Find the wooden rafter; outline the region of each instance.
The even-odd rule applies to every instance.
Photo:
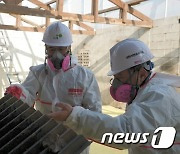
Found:
[[[139,19],[145,21],[143,20],[147,21],[151,21],[149,22],[153,21],[148,17],[144,15],[144,14],[140,12],[128,5],[127,8],[127,12],[128,12],[133,15]],[[111,2],[116,5],[122,9],[124,9],[124,7],[125,3],[120,0],[108,0]]]
[[[56,6],[57,14],[60,15],[62,14],[63,10],[63,6],[64,0],[56,0]]]
[[[29,0],[30,2],[40,7],[41,8],[42,8],[46,10],[51,10],[49,6],[50,5],[47,5],[37,0]]]
[[[98,14],[98,0],[92,0],[92,14],[94,17],[94,22],[97,22]]]
[[[51,11],[53,12],[46,10],[41,10],[32,8],[28,8],[23,6],[17,6],[6,4],[0,4],[0,12],[3,13],[15,14],[20,15],[28,15],[32,16],[47,17],[54,18],[55,16],[55,11]]]
[[[128,1],[127,4],[133,6],[131,5],[136,5],[142,2],[146,1],[148,0],[131,0],[133,1]]]
[[[19,15],[17,15],[10,14],[12,16],[16,18],[18,17],[16,16],[18,16],[19,19],[24,22],[32,26],[39,27],[37,26],[41,27],[39,25],[34,22],[31,21]]]
[[[105,9],[98,11],[98,14],[106,13],[109,12],[121,9],[117,6],[113,7],[110,8],[106,9]]]
[[[45,28],[37,27],[30,27],[20,26],[18,27],[10,25],[1,25],[0,23],[0,29],[11,30],[24,31],[39,32],[44,32]]]
[[[56,2],[56,0],[52,0],[48,2],[45,4],[50,5]]]
[[[65,21],[69,21],[69,26],[73,34],[81,34],[94,35],[95,33],[94,29],[83,22],[98,23],[109,24],[132,25],[144,27],[152,27],[152,21],[151,19],[135,9],[131,6],[139,4],[141,2],[146,1],[148,0],[135,0],[129,1],[126,3],[120,0],[107,0],[111,2],[116,6],[102,10],[98,10],[98,0],[92,0],[92,6],[91,10],[92,10],[91,14],[80,14],[65,12],[63,10],[63,4],[64,0],[51,0],[48,2],[44,3],[43,1],[37,0],[27,0],[30,2],[36,5],[38,7],[31,8],[19,5],[11,5],[8,3],[4,4],[0,2],[0,13],[7,13],[11,15],[16,18],[16,24],[14,25],[6,25],[0,24],[0,29],[22,30],[29,31],[36,31],[40,32],[44,31],[47,26],[51,23],[51,18],[54,18],[58,20]],[[30,16],[45,17],[45,23],[42,25],[37,24],[29,19],[25,18],[20,15]],[[103,17],[98,15],[108,12],[113,11],[115,10],[119,10],[120,14],[120,18]],[[131,20],[127,19],[127,13],[131,14],[139,19],[140,20]],[[73,27],[74,24],[80,27],[85,30],[74,30]],[[32,27],[27,27],[20,25],[21,21],[22,21],[30,25]],[[56,4],[56,8],[51,8],[50,4]]]

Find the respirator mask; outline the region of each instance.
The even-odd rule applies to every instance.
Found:
[[[110,93],[113,99],[115,99],[115,100],[120,102],[127,103],[131,102],[132,100],[135,96],[137,92],[138,86],[134,86],[130,84],[124,83],[122,83],[119,79],[115,78],[110,80],[111,85],[110,89]]]
[[[64,71],[68,70],[68,67],[69,69],[71,59],[70,54],[71,52],[69,51],[68,50],[64,56],[60,51],[56,50],[52,52],[54,53],[53,54],[49,55],[46,53],[48,56],[47,55],[47,60],[48,66],[49,66],[51,70],[56,71],[57,71],[61,69]]]
[[[128,71],[129,73],[129,79],[125,82],[124,83],[119,80],[118,78],[111,79],[110,82],[111,86],[110,89],[110,93],[113,99],[115,99],[117,101],[130,104],[132,101],[136,96],[140,86],[141,86],[146,83],[149,79],[151,74],[151,71],[154,67],[154,63],[150,61],[146,61],[148,62],[142,64],[129,69]],[[138,85],[138,76],[140,68],[142,68],[142,67],[147,71],[149,72],[148,76],[146,78],[141,84],[142,85]],[[131,79],[132,77],[136,72],[137,74],[136,84],[134,85],[131,84]]]

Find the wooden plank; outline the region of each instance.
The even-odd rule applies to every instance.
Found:
[[[63,10],[63,6],[64,0],[56,0],[56,6],[57,14],[60,15],[62,14]]]
[[[97,21],[100,23],[107,24],[123,24],[122,21],[122,19],[113,18],[103,17],[98,17]]]
[[[119,14],[119,18],[122,19],[123,11],[123,9],[120,9]]]
[[[78,34],[91,35],[95,35],[95,31],[90,31],[76,30],[72,30],[72,34]]]
[[[22,26],[18,27],[9,25],[1,25],[0,23],[0,29],[14,30],[19,31],[23,31],[38,32],[44,32],[45,30],[45,28],[30,27],[26,27]],[[71,34],[80,34],[91,35],[95,35],[95,31],[89,31],[75,30],[70,31],[73,33]]]
[[[28,15],[42,17],[46,17],[55,18],[56,14],[56,12],[52,10],[53,11],[43,10],[35,9],[22,6],[17,6],[4,4],[0,4],[0,12],[5,13],[13,14],[22,15]],[[61,18],[59,15],[58,18]]]
[[[90,22],[94,22],[94,16],[92,15],[88,15],[76,14],[63,12],[62,15],[62,19],[65,20],[79,21]]]
[[[133,15],[139,19],[145,21],[143,20],[150,21],[151,23],[152,20],[151,19],[140,12],[128,5],[127,12],[128,12]],[[109,0],[109,1],[123,9],[124,4],[125,3],[120,0]]]
[[[3,1],[7,4],[13,5],[17,5],[23,1],[24,0],[0,0],[1,1]]]
[[[20,26],[18,27],[10,25],[4,25],[0,24],[0,29],[10,30],[23,31],[38,32],[44,32],[45,30],[45,28],[35,27],[30,27]]]
[[[51,9],[50,5],[56,2],[56,0],[51,0],[51,1],[44,3],[46,5],[50,7]],[[38,8],[42,8],[40,7],[35,7]]]
[[[145,21],[129,20],[126,20],[126,24],[125,25],[135,26],[140,27],[152,28],[153,26],[153,22]]]
[[[125,23],[126,23],[127,17],[127,11],[128,5],[125,3],[124,2],[122,13],[122,22]]]
[[[94,16],[94,22],[96,23],[97,22],[98,14],[98,0],[92,0],[92,5],[93,9],[92,7],[92,13]]]
[[[20,15],[16,15],[16,27],[19,27],[21,23],[21,16]]]
[[[120,0],[108,0],[119,7],[123,9],[124,4],[125,3]]]
[[[127,9],[128,12],[141,20],[146,21],[152,22],[152,18],[151,20],[150,18],[146,16],[142,13],[129,6],[128,7],[128,11]]]
[[[140,2],[148,1],[146,0],[134,0],[126,2],[127,4],[133,6],[131,5],[136,5],[142,3]]]
[[[77,25],[85,29],[85,30],[92,31],[95,29],[91,27],[86,24],[83,23],[78,21],[72,21],[72,23]]]
[[[47,5],[37,0],[29,0],[30,2],[40,7],[41,8],[45,9],[46,10],[51,10],[50,6]]]
[[[98,11],[98,14],[102,14],[108,12],[114,11],[120,9],[118,6],[114,6],[116,7],[113,7],[105,9]]]
[[[45,30],[45,28],[33,27],[28,27],[22,26],[18,27],[9,25],[1,25],[0,23],[0,29],[10,30],[23,31],[38,32],[44,32]],[[80,34],[91,35],[95,35],[95,31],[90,31],[76,30],[72,30],[72,32],[71,30],[72,34]]]
[[[21,15],[15,15],[16,17],[16,27],[19,27],[21,24]],[[18,4],[21,6],[22,4],[23,3]]]
[[[73,21],[69,21],[69,28],[72,32],[73,28]]]
[[[113,6],[115,7],[106,8],[108,9],[99,10],[98,13],[99,14],[103,14],[104,13],[113,11],[121,9],[117,6]],[[133,0],[133,2],[129,1],[131,2],[126,2],[126,4],[130,5],[133,6],[131,5],[136,5],[137,1],[136,4]],[[138,1],[142,1],[140,2],[146,1],[148,0],[135,0]]]
[[[52,10],[51,11],[45,10],[41,10],[37,9],[29,8],[22,6],[14,6],[10,5],[0,4],[0,12],[6,13],[10,13],[22,15],[29,15],[41,17],[53,18],[67,20],[77,21],[86,22],[94,22],[94,16],[92,15],[85,15],[79,14],[67,13],[63,12],[62,15],[57,15],[57,12]],[[108,24],[122,24],[122,20],[118,19],[105,17],[100,17],[100,16],[95,20],[97,20],[96,22]],[[139,16],[142,14],[140,13],[129,6],[127,11],[132,12],[138,16]],[[149,24],[150,23],[153,21],[149,20]],[[145,16],[143,16],[139,18],[143,18]],[[148,26],[151,27],[151,24]],[[119,2],[121,1],[117,1]],[[121,3],[117,3],[119,4]]]
[[[39,25],[21,16],[20,20],[21,18],[21,22],[22,21],[33,26],[34,26],[38,27]],[[16,18],[17,15],[9,14],[12,16]]]
[[[47,17],[46,20],[45,26],[48,27],[46,26],[50,25],[50,18]]]
[[[106,24],[112,24],[125,25],[134,25],[142,27],[146,27],[151,28],[152,26],[152,22],[146,21],[139,21],[131,20],[133,21],[129,20],[126,20],[126,24],[123,23],[122,20],[123,19],[112,18],[104,17],[100,17],[100,15],[97,19],[98,24],[99,23]],[[74,20],[73,19],[72,17],[72,20],[73,21],[76,21]]]
[[[48,5],[52,4],[56,2],[56,0],[52,0],[46,3]]]

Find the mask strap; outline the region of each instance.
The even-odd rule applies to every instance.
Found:
[[[141,84],[140,87],[144,85],[146,82],[147,84],[147,80],[148,81],[150,77],[152,72],[150,71],[148,75],[145,79]]]
[[[71,46],[70,48],[67,52],[67,53],[66,57],[69,53],[70,59],[70,68],[71,66],[71,57],[72,53],[71,50]],[[67,46],[67,48],[68,48],[68,47]]]
[[[137,71],[131,72],[131,71],[129,68],[128,70],[130,77],[129,78],[131,86],[132,86],[131,91],[130,98],[131,96],[131,101],[127,103],[129,104],[127,105],[130,105],[134,99],[137,93],[137,91],[138,91],[140,86],[137,85],[138,81],[138,79],[139,71],[141,69],[136,70],[138,71],[137,77],[136,84],[135,86],[131,84],[133,83],[131,81],[133,80],[131,80],[133,75],[135,75],[133,73]],[[136,93],[136,94],[135,95],[135,93]]]
[[[45,58],[44,63],[46,76],[48,73],[46,60],[47,60],[47,50],[45,48]]]
[[[71,47],[68,52],[70,56],[70,68],[72,64],[71,63],[71,55],[72,57]]]

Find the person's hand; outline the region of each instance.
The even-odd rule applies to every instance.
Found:
[[[25,97],[22,92],[22,89],[20,87],[16,86],[10,86],[8,87],[7,87],[5,92],[4,95],[9,94],[10,94],[18,99],[20,99],[21,96],[24,96]]]
[[[49,117],[55,119],[53,120],[61,121],[65,121],[71,113],[73,109],[73,107],[71,105],[63,103],[56,104],[56,106],[62,109],[59,111],[48,114]]]

